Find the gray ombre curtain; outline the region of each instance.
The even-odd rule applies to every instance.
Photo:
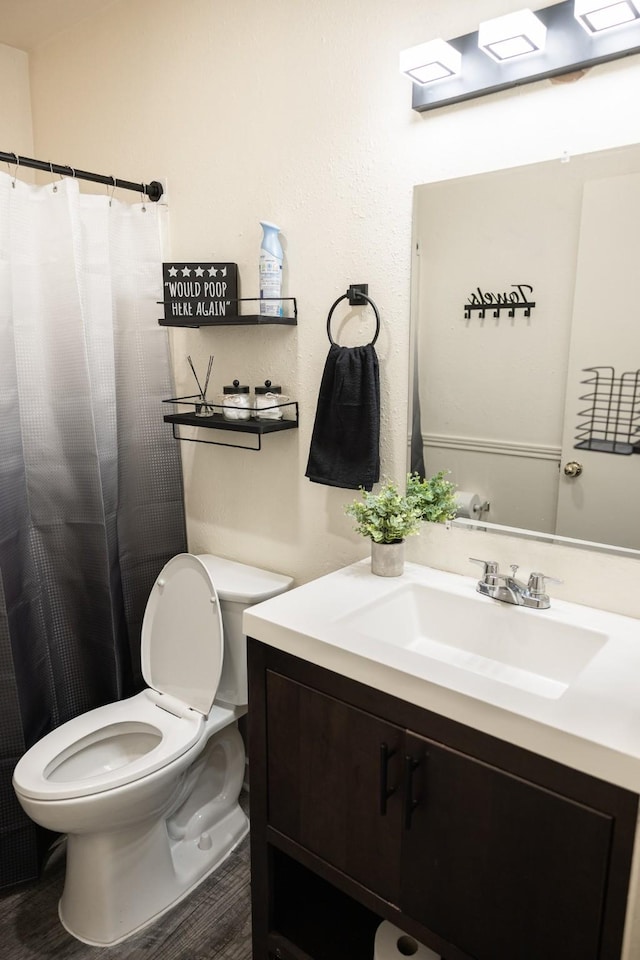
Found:
[[[135,693],[142,685],[139,654],[140,630],[145,604],[154,579],[168,558],[186,548],[179,446],[162,420],[162,399],[172,395],[167,332],[157,324],[157,301],[162,299],[161,209],[153,203],[131,205],[95,195],[82,195],[73,179],[38,188],[0,175],[0,887],[36,876],[47,840],[22,813],[11,787],[12,770],[22,753],[51,729],[86,710]]]

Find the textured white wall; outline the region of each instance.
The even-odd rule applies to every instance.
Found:
[[[285,240],[289,293],[299,298],[298,328],[180,331],[173,337],[178,387],[187,387],[185,357],[188,352],[202,365],[215,353],[214,389],[236,377],[253,385],[269,377],[300,401],[301,430],[266,439],[261,454],[183,443],[190,549],[216,552],[309,579],[368,554],[368,545],[356,537],[342,511],[352,493],[309,483],[304,475],[320,377],[328,347],[325,330],[327,310],[350,282],[366,282],[381,312],[382,456],[384,474],[401,480],[405,474],[412,192],[414,184],[638,140],[637,113],[621,105],[635,102],[640,83],[639,58],[600,67],[573,85],[543,83],[421,116],[411,111],[410,83],[396,71],[400,49],[437,35],[453,36],[473,30],[480,19],[521,7],[521,0],[397,0],[323,0],[319,2],[236,0],[233,4],[204,0],[126,0],[63,34],[30,55],[36,154],[47,159],[136,179],[169,178],[172,257],[226,259],[238,262],[246,296],[256,291],[260,217],[279,223]],[[371,321],[366,313],[334,329],[344,344],[367,339]]]
[[[13,152],[25,156],[33,156],[33,135],[29,78],[29,60],[25,52],[0,43],[0,90],[2,94],[0,106],[0,150],[4,152]]]

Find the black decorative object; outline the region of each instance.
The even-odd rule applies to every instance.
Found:
[[[204,262],[182,263],[172,262],[163,264],[164,310],[165,323],[180,321],[197,325],[201,322],[236,313],[235,302],[238,296],[238,272],[236,263],[216,263]]]
[[[579,412],[579,416],[588,418],[579,424],[574,449],[578,449],[622,455],[640,453],[639,421],[640,417],[640,370],[625,372],[617,377],[613,366],[594,366],[582,371],[592,375],[580,383],[592,386],[592,390],[579,398],[590,402],[590,406]]]
[[[511,284],[509,290],[500,292],[483,291],[479,286],[470,294],[467,301],[464,305],[464,319],[471,319],[473,313],[481,319],[485,319],[488,310],[493,318],[499,318],[504,311],[510,318],[514,318],[517,311],[522,311],[524,317],[530,318],[532,309],[537,305],[532,298],[534,288],[528,284]]]

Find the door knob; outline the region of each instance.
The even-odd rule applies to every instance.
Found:
[[[572,478],[576,478],[582,474],[583,470],[582,464],[576,461],[570,461],[565,464],[563,470],[566,477]]]

